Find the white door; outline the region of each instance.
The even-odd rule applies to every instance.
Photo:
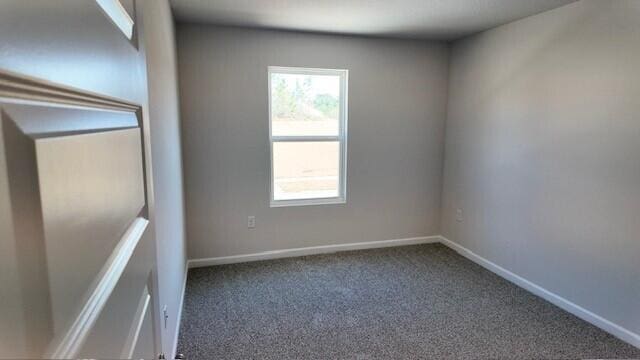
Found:
[[[159,342],[154,234],[149,224],[153,214],[146,107],[146,73],[143,46],[139,41],[143,28],[133,0],[0,0],[0,305],[0,358],[158,358]]]

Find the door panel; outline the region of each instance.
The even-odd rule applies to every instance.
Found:
[[[149,242],[142,239],[132,258],[139,260],[129,263],[108,301],[96,321],[95,325],[91,330],[82,348],[78,353],[79,358],[92,358],[107,359],[120,358],[125,354],[131,353],[133,348],[137,347],[139,339],[149,336],[153,339],[154,333],[146,334],[145,331],[153,330],[153,327],[141,327],[141,316],[146,315],[140,313],[141,304],[147,295],[151,296],[156,294],[149,270],[140,259],[147,256],[155,256],[149,250]],[[155,305],[149,297],[150,302],[143,311],[153,314]],[[153,348],[151,353],[147,351],[143,358],[149,358],[149,354],[153,354]],[[155,341],[151,345],[156,346]],[[149,350],[148,346],[143,348]],[[155,322],[150,325],[155,326]]]
[[[1,304],[9,304],[0,310],[0,346],[6,357],[33,356],[43,353],[53,334],[50,307],[50,297],[47,278],[46,257],[37,176],[37,169],[35,145],[32,139],[22,132],[0,107],[0,155],[0,164],[5,163],[0,168],[0,181],[3,185],[0,189],[0,242],[4,251],[0,252],[0,280],[2,280],[0,295]]]
[[[128,227],[144,207],[144,197],[140,137],[139,129],[123,130],[39,139],[35,140],[45,240],[53,322],[55,334],[62,331],[78,306],[84,301],[82,297],[93,281]],[[68,256],[71,248],[75,256]]]
[[[153,335],[153,312],[148,309],[144,314],[143,321],[140,328],[139,335],[136,339],[136,345],[131,349],[133,350],[126,355],[127,358],[140,359],[144,358],[146,353],[147,355],[155,346]]]
[[[14,242],[12,253],[3,254],[16,260],[12,283],[18,286],[17,300],[9,311],[22,313],[22,341],[26,347],[17,356],[67,358],[81,354],[88,357],[117,358],[129,347],[131,354],[136,347],[149,350],[149,346],[126,345],[131,328],[140,329],[135,338],[145,339],[154,338],[153,322],[142,325],[144,317],[153,317],[153,305],[144,307],[143,317],[134,315],[142,294],[150,299],[155,293],[152,279],[154,256],[153,237],[147,233],[147,215],[142,136],[135,113],[61,106],[51,99],[51,104],[25,104],[23,100],[13,102],[9,99],[0,103],[2,147],[6,164],[3,174],[7,184],[6,212],[13,235],[2,239]],[[88,119],[81,126],[77,126],[78,119]],[[152,348],[146,357],[155,356]],[[10,332],[3,328],[3,335]]]
[[[151,300],[149,287],[145,287],[142,296],[140,297],[138,306],[136,310],[135,319],[129,331],[125,345],[121,354],[121,358],[140,358],[149,353],[149,349],[153,350],[155,347],[154,338],[152,330],[154,326],[153,319],[153,304]]]
[[[122,1],[123,8],[135,21],[133,40],[127,39],[93,0],[3,0],[0,4],[0,289],[0,358],[119,358],[131,355],[155,359],[159,345],[155,240],[153,230],[153,201],[146,96],[145,58],[137,37],[143,30],[134,0]]]

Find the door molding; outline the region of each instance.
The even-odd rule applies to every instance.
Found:
[[[135,113],[141,110],[141,106],[137,104],[116,98],[107,96],[53,83],[49,81],[21,75],[0,69],[0,99],[7,102],[37,104],[52,106],[60,106],[91,109],[103,109],[121,111]]]

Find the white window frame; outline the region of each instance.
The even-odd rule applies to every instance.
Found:
[[[346,187],[347,177],[347,146],[348,80],[348,70],[342,69],[330,69],[274,66],[268,66],[268,97],[270,156],[270,207],[276,207],[313,205],[342,204],[346,203],[347,197]],[[340,80],[340,103],[339,130],[337,136],[275,136],[272,134],[271,87],[271,78],[273,73],[282,74],[338,76]],[[275,142],[321,142],[323,141],[338,142],[340,147],[338,197],[281,200],[274,200],[274,155],[273,146]]]

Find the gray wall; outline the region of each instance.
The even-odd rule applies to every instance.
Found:
[[[144,14],[145,38],[145,48],[147,60],[150,128],[152,155],[153,180],[155,203],[155,230],[157,247],[159,292],[160,306],[167,306],[169,316],[166,329],[162,326],[163,352],[173,359],[174,341],[178,327],[177,316],[179,312],[185,273],[186,253],[180,132],[177,84],[177,71],[174,26],[170,8],[167,0],[146,0],[140,3]]]
[[[584,0],[456,42],[452,49],[452,56],[445,158],[445,182],[443,198],[443,235],[481,256],[591,311],[636,333],[640,333],[640,50],[640,0]],[[463,222],[456,222],[456,208],[464,209]]]
[[[439,234],[443,147],[448,73],[448,46],[441,43],[377,39],[211,27],[202,25],[179,25],[177,30],[183,132],[188,244],[190,258],[205,258],[311,246],[404,238]],[[348,204],[277,208],[269,208],[269,165],[267,71],[268,65],[349,69]],[[256,229],[247,229],[248,215],[256,215]]]

